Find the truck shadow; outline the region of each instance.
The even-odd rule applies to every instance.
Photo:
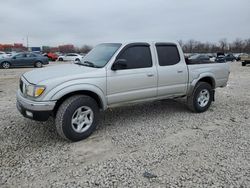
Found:
[[[99,128],[100,130],[106,127],[107,126],[125,126],[134,122],[141,123],[139,122],[152,121],[157,121],[158,118],[165,117],[165,118],[169,117],[174,114],[179,113],[190,113],[182,99],[178,100],[164,100],[151,102],[142,104],[138,104],[126,106],[112,108],[103,113],[101,119],[104,122],[99,123]]]
[[[125,126],[136,124],[143,122],[148,122],[150,123],[158,121],[158,119],[163,117],[168,118],[175,114],[191,113],[187,108],[184,102],[180,100],[163,100],[141,104],[132,105],[112,108],[102,113],[101,112],[100,121],[98,125],[97,131],[93,133],[94,134],[87,139],[92,139],[99,136],[105,136],[102,130],[107,129],[113,128],[118,129]],[[29,140],[33,142],[42,142],[40,143],[49,142],[54,142],[71,143],[64,140],[57,134],[53,118],[46,122],[37,122],[25,119],[26,129],[25,134],[27,135],[29,132]]]

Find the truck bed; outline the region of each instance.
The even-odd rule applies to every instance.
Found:
[[[205,74],[214,78],[215,82],[215,88],[218,87],[225,87],[227,83],[228,79],[228,74],[230,73],[229,68],[229,64],[227,63],[217,63],[213,62],[213,63],[192,64],[187,65],[189,74],[189,84],[191,84],[197,79],[202,76],[205,76],[202,74]]]

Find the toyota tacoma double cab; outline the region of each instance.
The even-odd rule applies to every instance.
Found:
[[[78,141],[86,138],[92,134],[98,123],[100,112],[112,107],[126,104],[166,99],[185,97],[187,102],[187,106],[194,112],[200,113],[206,111],[214,100],[215,89],[219,87],[226,87],[230,71],[228,63],[219,63],[213,62],[201,64],[197,64],[193,63],[189,65],[185,61],[183,53],[179,44],[175,42],[125,42],[123,43],[107,43],[99,44],[94,48],[84,57],[82,61],[70,64],[48,67],[38,70],[34,70],[23,74],[20,79],[20,86],[17,93],[17,108],[24,117],[40,121],[46,121],[50,116],[54,118],[57,131],[63,138],[73,141]]]

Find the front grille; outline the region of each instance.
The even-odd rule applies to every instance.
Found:
[[[20,90],[23,94],[23,82],[20,78],[19,88],[20,86]]]

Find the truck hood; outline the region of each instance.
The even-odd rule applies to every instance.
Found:
[[[23,76],[27,81],[33,84],[37,84],[40,82],[47,80],[59,78],[66,78],[70,79],[72,76],[72,80],[74,78],[90,77],[94,77],[96,75],[91,73],[98,70],[97,69],[97,68],[88,67],[80,65],[74,64],[65,64],[67,65],[62,65],[54,66],[38,69],[24,73]]]

